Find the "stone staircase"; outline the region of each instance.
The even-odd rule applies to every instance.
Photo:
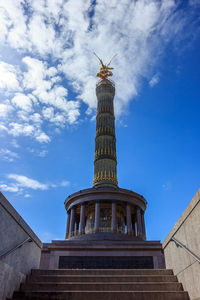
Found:
[[[32,270],[31,274],[28,276],[25,283],[21,284],[20,291],[14,292],[12,300],[38,299],[48,299],[53,300],[57,299],[74,300],[134,300],[189,300],[188,292],[183,291],[182,284],[178,282],[176,276],[174,276],[172,270],[158,269],[130,269],[126,270],[118,269],[113,270],[109,269],[68,269],[46,270],[38,269],[40,270]]]

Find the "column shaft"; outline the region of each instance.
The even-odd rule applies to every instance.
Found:
[[[142,225],[141,214],[141,210],[138,206],[137,211],[137,236],[141,238],[142,236]]]
[[[77,226],[78,226],[77,222],[75,222],[74,227],[74,236],[78,235],[77,234]]]
[[[99,232],[99,228],[100,216],[100,204],[101,203],[97,202],[95,204],[95,233],[98,232]]]
[[[136,216],[134,215],[132,222],[132,230],[133,236],[136,236]]]
[[[66,234],[65,239],[67,239],[69,235],[70,219],[70,214],[71,213],[67,212],[67,217],[66,230]]]
[[[116,211],[116,202],[112,202],[112,231],[115,232],[117,231],[117,226]]]
[[[144,213],[143,211],[141,217],[142,215],[142,235],[143,239],[147,240],[146,239],[146,235],[145,224],[144,216]]]
[[[74,230],[75,216],[75,210],[73,206],[71,209],[70,225],[70,238],[73,234]]]
[[[132,226],[131,221],[131,207],[129,203],[127,203],[126,206],[126,212],[127,226],[127,233],[130,234],[131,234],[132,231],[131,224]]]
[[[80,220],[80,228],[79,232],[80,234],[84,234],[85,232],[85,203],[84,203],[82,204],[81,205]]]

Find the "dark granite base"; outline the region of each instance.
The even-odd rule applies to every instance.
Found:
[[[60,256],[59,259],[59,269],[153,269],[153,257],[149,256],[140,257],[138,256],[127,256],[123,257],[105,256]]]

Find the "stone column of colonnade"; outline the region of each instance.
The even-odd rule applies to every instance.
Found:
[[[70,212],[67,212],[67,219],[66,230],[66,234],[65,239],[67,239],[69,235],[70,223]]]
[[[69,236],[71,237],[73,235],[75,222],[75,209],[73,206],[70,211],[70,223]]]
[[[112,230],[113,232],[117,232],[117,224],[116,209],[116,202],[112,202],[112,225],[111,223]]]
[[[132,228],[131,213],[131,206],[128,202],[126,205],[126,212],[127,226],[127,233],[130,234],[132,233]]]
[[[99,232],[100,217],[100,203],[98,200],[95,204],[95,233]]]
[[[145,224],[144,216],[144,213],[143,211],[141,215],[142,221],[142,235],[143,239],[147,240],[146,239],[146,235]]]
[[[126,212],[127,234],[133,234],[138,237],[144,239],[146,239],[145,225],[144,218],[144,213],[138,206],[136,209],[136,214],[137,232],[135,232],[134,223],[136,221],[132,219],[131,214],[131,204],[127,202],[126,205]],[[76,226],[75,219],[75,207],[72,207],[70,211],[68,213],[66,231],[66,238],[71,237],[74,235],[74,231],[79,229],[74,227]],[[117,205],[115,201],[114,200],[111,204],[112,208],[112,217],[111,226],[112,232],[117,232]],[[80,204],[80,219],[79,234],[84,234],[85,232],[85,203]],[[94,229],[95,233],[99,232],[100,218],[100,202],[98,201],[96,202],[95,203],[95,220]],[[134,222],[132,226],[132,221]]]
[[[85,232],[85,203],[82,203],[81,205],[80,220],[80,227],[79,232],[80,234],[84,234]]]
[[[137,236],[141,238],[142,236],[143,238],[142,229],[142,219],[141,210],[138,206],[137,209]]]

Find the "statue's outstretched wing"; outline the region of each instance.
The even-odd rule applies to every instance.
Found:
[[[103,67],[104,66],[103,63],[102,58],[101,60],[95,52],[93,52],[95,56],[99,59],[100,63],[102,66]]]
[[[111,58],[110,62],[106,65],[108,67],[114,58],[115,57],[118,55],[116,54]]]

